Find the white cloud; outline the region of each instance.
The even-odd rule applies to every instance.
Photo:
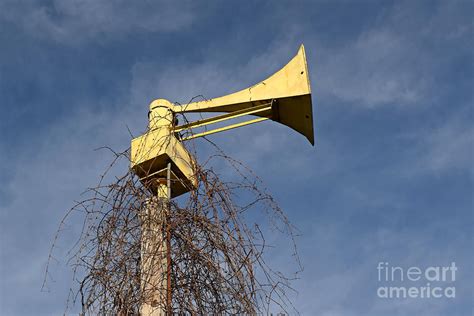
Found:
[[[139,62],[134,65],[132,71],[133,76],[132,81],[131,93],[132,103],[147,105],[153,100],[159,98],[164,98],[174,102],[186,103],[192,98],[200,94],[208,98],[217,96],[208,94],[220,93],[218,91],[231,84],[235,80],[229,75],[228,70],[220,67],[212,61],[191,66],[184,64],[185,65],[170,64],[165,66],[156,62]]]
[[[466,115],[464,110],[446,118],[445,122],[436,126],[419,130],[419,131],[401,134],[401,138],[406,140],[408,145],[406,149],[407,154],[404,159],[400,159],[400,164],[395,166],[394,172],[403,177],[415,177],[425,173],[430,173],[434,175],[440,175],[447,172],[460,171],[465,172],[474,173],[474,129],[469,118],[469,114]]]
[[[60,262],[52,261],[52,278],[46,286],[52,293],[42,293],[41,288],[50,246],[60,220],[75,201],[81,199],[80,195],[85,189],[96,185],[100,175],[110,163],[113,156],[104,150],[94,151],[101,146],[110,146],[118,151],[128,148],[130,139],[125,123],[138,130],[140,115],[124,107],[124,110],[112,113],[74,110],[68,118],[58,121],[32,137],[34,141],[31,145],[16,151],[10,159],[2,156],[0,162],[8,166],[12,174],[8,182],[1,185],[12,188],[7,192],[9,200],[5,205],[0,205],[0,242],[1,258],[0,271],[2,280],[0,288],[1,297],[0,312],[6,314],[23,314],[62,313],[65,306],[68,290],[72,283],[71,270],[66,266],[67,252],[76,240],[83,219],[79,216],[71,218],[61,236],[58,247],[53,254]],[[120,174],[127,171],[128,164],[125,162],[120,165]],[[31,302],[23,306],[16,305],[21,301]]]
[[[420,106],[435,101],[440,90],[435,81],[441,75],[439,71],[443,65],[448,65],[454,61],[458,52],[455,47],[466,51],[470,31],[472,31],[472,21],[460,18],[462,7],[454,5],[450,2],[443,2],[426,10],[419,9],[419,4],[407,2],[382,11],[371,27],[364,30],[357,36],[331,47],[310,35],[310,45],[316,57],[311,66],[313,66],[314,93],[319,96],[336,98],[360,106],[372,108],[383,106]],[[443,51],[443,47],[453,47],[448,55]]]
[[[448,265],[453,259],[464,273],[455,283],[458,293],[469,290],[470,273],[467,264],[471,256],[462,251],[462,247],[455,243],[469,236],[465,232],[448,248],[436,244],[436,231],[447,229],[447,221],[433,221],[416,230],[386,226],[372,227],[364,234],[351,235],[347,232],[354,225],[350,217],[328,222],[319,222],[307,223],[308,235],[301,236],[300,251],[305,268],[296,284],[299,294],[295,299],[295,303],[302,315],[438,315],[445,315],[444,311],[458,301],[424,299],[402,300],[377,298],[376,288],[382,284],[378,282],[377,262],[388,262],[394,266],[408,267],[415,266],[422,267]],[[403,286],[411,286],[410,282],[404,282]],[[406,216],[400,213],[400,218]]]
[[[421,157],[420,167],[428,169],[436,172],[457,169],[474,171],[474,128],[471,124],[467,126],[457,119],[449,121],[444,125],[425,135],[427,151]]]
[[[415,48],[411,46],[409,40],[390,30],[380,30],[374,29],[361,34],[358,39],[344,47],[339,47],[337,51],[322,50],[319,55],[321,59],[316,70],[316,91],[330,96],[334,96],[348,102],[352,102],[361,106],[374,107],[387,104],[405,105],[417,103],[425,96],[426,91],[427,79],[413,67],[416,62],[416,57],[419,53]]]
[[[264,79],[280,69],[296,54],[300,43],[294,40],[290,40],[285,36],[271,44],[266,50],[259,54],[248,53],[249,60],[239,64],[229,65],[225,63],[227,56],[225,50],[209,52],[203,62],[190,64],[185,61],[163,64],[158,61],[139,61],[132,67],[132,85],[131,90],[133,104],[138,102],[147,104],[152,100],[158,98],[166,98],[173,102],[185,103],[197,95],[202,95],[206,98],[213,98],[232,93],[250,86]]]
[[[35,2],[28,2],[20,1],[3,3],[0,7],[0,18],[14,23],[18,23],[29,33],[35,36],[54,40],[66,43],[79,43],[85,40],[97,38],[119,37],[135,31],[158,32],[176,31],[190,25],[195,19],[197,12],[195,4],[190,1],[183,2],[179,5],[173,2],[163,1],[140,1],[68,0],[54,0],[48,7]]]

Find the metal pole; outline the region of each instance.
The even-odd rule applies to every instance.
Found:
[[[171,202],[171,163],[167,163],[167,185],[166,218],[166,241],[167,259],[167,263],[166,267],[167,271],[167,305],[166,303],[167,309],[167,315],[172,315],[172,299],[171,276],[171,234],[170,227],[171,223],[170,222]]]
[[[148,204],[146,211],[146,215],[142,229],[142,273],[141,277],[143,297],[144,301],[141,307],[140,314],[144,316],[154,316],[171,315],[172,308],[171,271],[170,227],[168,221],[169,209],[171,193],[171,164],[168,162],[167,171],[167,179],[158,179],[157,199]]]

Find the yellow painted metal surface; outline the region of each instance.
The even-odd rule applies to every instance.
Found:
[[[165,178],[164,170],[168,162],[172,162],[172,172],[171,197],[175,197],[192,189],[196,186],[196,180],[194,176],[194,169],[196,165],[192,157],[187,151],[181,141],[192,139],[270,119],[290,127],[303,135],[314,145],[311,91],[310,83],[304,47],[302,44],[298,52],[288,64],[270,77],[246,89],[221,97],[180,106],[176,105],[164,99],[157,99],[150,103],[149,122],[149,131],[143,135],[132,140],[131,149],[131,166],[142,182],[155,192],[157,179]],[[261,118],[242,122],[191,135],[179,140],[175,137],[175,133],[239,117],[246,115],[253,115]],[[174,124],[176,114],[190,112],[229,112],[226,114],[178,126]]]
[[[179,126],[174,127],[174,132],[178,132],[189,129],[205,126],[216,123],[226,121],[224,120],[234,119],[242,116],[251,115],[258,115],[271,116],[272,104],[264,104],[264,105],[236,111],[230,113],[209,118],[200,120]]]
[[[193,134],[190,136],[186,137],[182,139],[184,141],[192,139],[209,135],[228,130],[233,129],[244,126],[261,122],[269,119],[264,117],[263,118],[259,118],[246,121],[226,126],[207,131],[199,133]]]
[[[284,67],[268,78],[250,87],[234,93],[221,97],[192,103],[185,105],[173,107],[173,112],[177,113],[196,112],[231,112],[249,108],[275,100],[271,119],[286,125],[302,134],[314,145],[314,137],[312,111],[311,90],[308,70],[304,46],[302,44],[297,55]]]
[[[157,185],[156,178],[166,178],[166,166],[168,162],[172,162],[172,171],[173,173],[171,187],[171,198],[175,197],[187,192],[196,186],[196,180],[194,174],[195,163],[193,159],[182,143],[172,134],[168,128],[165,127],[161,128],[156,128],[143,135],[132,140],[131,147],[131,166],[136,174],[141,178],[143,183],[155,192]]]

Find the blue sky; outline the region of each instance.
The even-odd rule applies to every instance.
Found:
[[[69,239],[59,251],[48,293],[40,290],[49,249],[61,217],[85,188],[94,185],[111,156],[94,149],[106,144],[121,151],[129,146],[128,126],[136,136],[146,129],[148,102],[159,97],[183,103],[200,94],[210,98],[234,92],[262,80],[283,66],[296,52],[301,42],[305,45],[312,83],[316,147],[311,147],[303,137],[285,127],[269,122],[218,135],[213,138],[228,153],[252,166],[301,232],[298,242],[304,272],[294,286],[299,290],[293,301],[302,315],[471,315],[473,296],[473,114],[473,1],[324,1],[194,2],[73,0],[23,1],[0,0],[0,94],[1,98],[0,143],[0,315],[61,315],[72,278],[63,255]],[[377,263],[383,261],[401,267],[445,266],[457,262],[456,299],[384,299],[377,297]],[[271,257],[278,269],[288,270],[287,261],[276,250]],[[79,224],[72,221],[67,228],[73,233]]]

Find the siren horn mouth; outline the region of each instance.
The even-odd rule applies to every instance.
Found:
[[[239,111],[247,110],[266,103],[273,103],[272,113],[270,119],[287,126],[305,136],[312,145],[314,145],[314,137],[311,92],[310,81],[304,46],[302,44],[296,55],[292,58],[288,64],[268,78],[250,87],[231,94],[220,97],[207,100],[199,101],[180,106],[173,106],[174,113],[207,112],[222,112],[233,113]],[[261,117],[267,117],[268,113],[257,113],[253,115]]]

